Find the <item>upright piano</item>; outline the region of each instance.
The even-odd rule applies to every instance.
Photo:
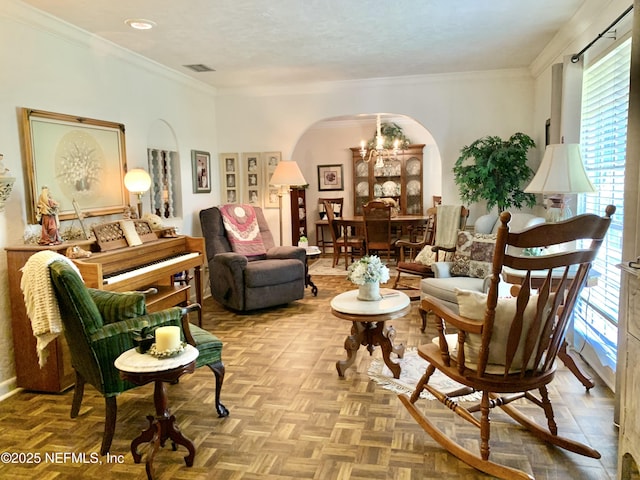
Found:
[[[135,246],[125,246],[106,251],[100,251],[96,241],[67,242],[55,246],[21,245],[6,248],[12,316],[12,328],[17,380],[17,386],[30,390],[49,392],[62,392],[73,385],[75,376],[70,360],[70,355],[64,336],[59,336],[47,346],[48,356],[47,364],[40,368],[36,351],[36,342],[26,310],[20,284],[22,274],[20,270],[32,254],[45,249],[52,250],[64,255],[70,246],[78,246],[93,253],[90,257],[73,259],[88,287],[121,292],[144,290],[154,286],[158,292],[146,297],[147,308],[151,312],[188,302],[190,295],[189,281],[175,282],[177,275],[193,270],[195,283],[195,297],[197,302],[202,303],[202,280],[201,271],[206,258],[204,238],[176,236],[171,238],[156,238]]]
[[[202,304],[202,288],[201,269],[206,259],[204,238],[185,236],[179,236],[174,238],[161,238],[147,242],[137,246],[129,246],[104,252],[93,253],[90,257],[74,259],[86,285],[92,288],[123,292],[143,290],[153,286],[159,291],[146,297],[148,311],[153,312],[188,301],[189,291],[189,279],[181,285],[176,284],[175,276],[184,272],[194,271],[196,301]],[[201,326],[201,316],[198,322]]]

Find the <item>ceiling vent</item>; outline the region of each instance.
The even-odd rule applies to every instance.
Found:
[[[184,65],[184,68],[185,67],[199,73],[204,72],[210,72],[215,71],[215,70],[203,64],[194,64],[190,65]]]

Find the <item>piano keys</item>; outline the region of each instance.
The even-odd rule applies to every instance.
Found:
[[[129,280],[137,276],[144,275],[148,273],[155,273],[155,271],[167,267],[171,267],[191,259],[196,258],[200,255],[199,251],[190,253],[180,254],[170,258],[153,262],[147,265],[143,265],[137,268],[133,268],[119,273],[103,277],[103,285],[109,285]]]
[[[201,271],[206,259],[204,238],[185,236],[180,236],[173,238],[162,238],[146,242],[141,245],[124,247],[103,252],[96,252],[90,257],[73,260],[80,272],[86,285],[91,288],[122,292],[144,290],[150,287],[156,287],[159,293],[147,296],[147,306],[150,311],[156,311],[166,307],[185,303],[189,296],[189,285],[175,285],[174,275],[193,269],[194,273],[196,301],[202,304],[202,280]],[[201,326],[201,312],[199,312],[199,323]]]

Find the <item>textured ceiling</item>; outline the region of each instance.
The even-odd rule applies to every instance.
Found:
[[[562,26],[569,20],[586,0],[191,0],[22,0],[26,3],[137,53],[216,87],[235,87],[285,84],[528,67]],[[126,18],[146,18],[158,23],[151,31],[135,31],[123,23]],[[185,68],[186,64],[206,64],[216,72],[195,73]]]

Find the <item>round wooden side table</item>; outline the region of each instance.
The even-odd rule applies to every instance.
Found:
[[[171,415],[168,405],[168,398],[166,388],[166,383],[175,383],[184,373],[193,373],[195,369],[195,361],[199,353],[197,348],[187,344],[184,351],[175,357],[165,358],[157,358],[147,354],[140,354],[135,348],[126,351],[115,360],[114,365],[120,372],[120,377],[137,385],[143,385],[154,381],[154,394],[155,416],[148,414],[149,427],[131,442],[131,450],[135,463],[140,463],[142,455],[138,451],[138,446],[142,443],[146,442],[154,444],[151,450],[147,455],[146,464],[147,478],[153,480],[153,469],[152,462],[160,446],[164,446],[167,439],[171,439],[173,450],[177,450],[176,444],[182,445],[189,451],[188,455],[184,457],[187,467],[192,467],[195,455],[195,447],[191,441],[182,434],[175,422],[175,416]]]
[[[351,334],[346,338],[344,346],[347,354],[347,359],[336,362],[336,367],[340,377],[344,377],[345,370],[353,364],[360,345],[365,345],[371,355],[375,346],[381,346],[383,360],[396,379],[400,377],[401,366],[390,359],[390,352],[396,353],[401,359],[404,354],[404,345],[394,346],[393,341],[395,334],[395,329],[391,326],[385,326],[386,321],[405,316],[410,310],[410,298],[404,293],[396,290],[386,289],[380,289],[382,299],[377,301],[362,301],[357,299],[358,289],[342,293],[333,298],[331,302],[331,311],[334,316],[352,322]]]

